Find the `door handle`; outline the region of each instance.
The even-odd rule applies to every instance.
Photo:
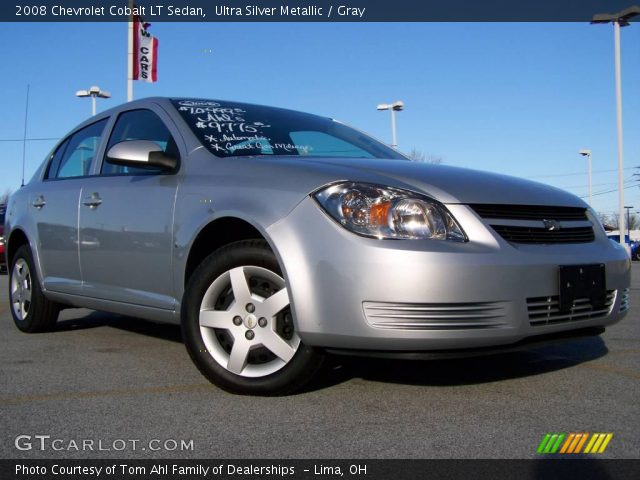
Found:
[[[99,206],[102,202],[101,198],[97,192],[95,192],[90,196],[85,198],[83,202],[84,205],[89,207],[92,209],[94,209]]]
[[[46,205],[46,202],[43,196],[41,195],[40,195],[32,202],[32,206],[36,208],[36,209],[40,209]]]

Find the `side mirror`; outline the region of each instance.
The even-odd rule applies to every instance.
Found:
[[[175,169],[178,163],[178,159],[165,153],[157,143],[147,140],[131,140],[117,143],[111,147],[107,153],[107,161],[112,164],[138,168],[158,168],[164,170],[171,170]]]

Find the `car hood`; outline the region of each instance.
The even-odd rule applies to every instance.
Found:
[[[263,166],[268,164],[272,174],[284,167],[285,169],[294,168],[300,173],[295,176],[297,187],[312,191],[327,183],[343,180],[377,183],[423,193],[445,204],[461,203],[466,204],[478,203],[565,206],[587,207],[586,203],[576,196],[560,189],[536,182],[499,174],[443,165],[433,165],[410,161],[396,160],[339,158],[315,158],[269,157],[260,157],[255,160]],[[290,175],[284,175],[289,183],[285,189],[291,188]]]

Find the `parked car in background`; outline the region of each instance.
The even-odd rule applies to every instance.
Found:
[[[636,261],[640,260],[640,242],[631,240],[630,239],[629,235],[625,235],[625,242],[629,245],[630,251],[630,255],[632,260]],[[620,243],[620,234],[607,234],[608,238],[615,243]]]
[[[0,273],[6,272],[6,267],[5,244],[4,227],[5,219],[6,205],[0,203]]]
[[[331,119],[284,109],[219,100],[150,98],[131,102],[94,116],[67,134],[46,158],[29,183],[10,197],[7,215],[10,304],[16,326],[25,333],[53,329],[60,309],[71,305],[180,324],[188,352],[199,370],[211,381],[232,392],[268,395],[288,393],[301,388],[321,366],[325,353],[413,357],[418,354],[464,355],[598,333],[627,315],[631,265],[625,250],[607,239],[594,211],[578,197],[550,186],[506,176],[440,165],[419,164],[359,131]]]

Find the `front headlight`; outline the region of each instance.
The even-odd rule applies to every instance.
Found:
[[[313,196],[326,212],[345,228],[360,235],[384,239],[431,239],[463,242],[468,239],[453,217],[442,204],[428,197],[411,192],[389,187],[362,183],[348,182],[328,186],[316,192]]]

